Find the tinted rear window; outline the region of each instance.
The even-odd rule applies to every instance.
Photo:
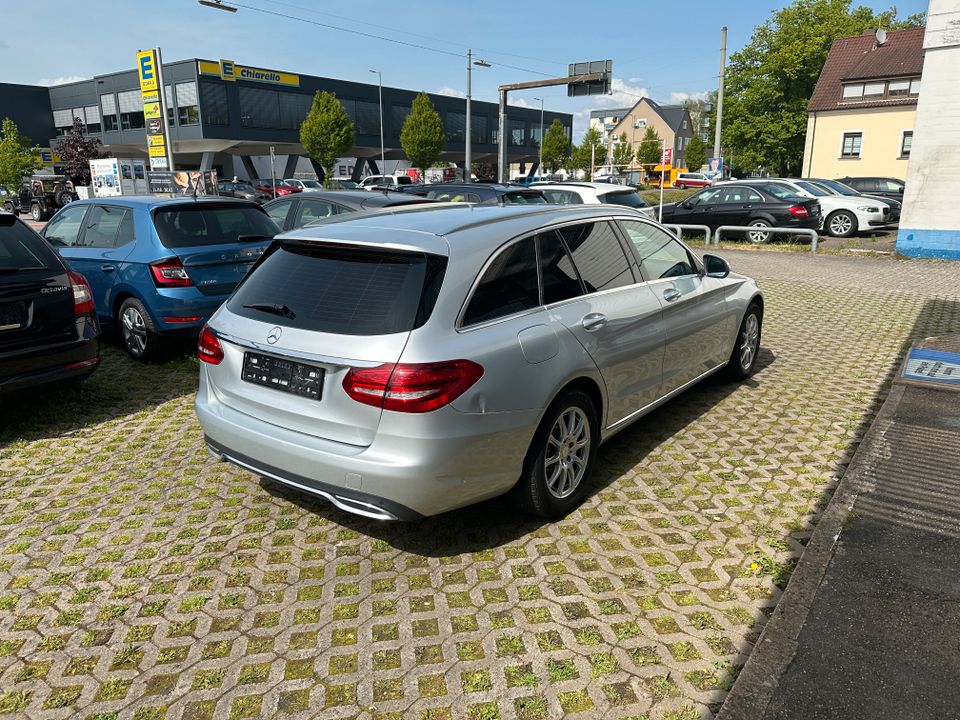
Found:
[[[35,270],[62,269],[62,265],[58,260],[56,255],[49,247],[42,238],[18,220],[8,225],[8,218],[0,218],[0,273],[16,270],[22,271]]]
[[[422,325],[429,317],[437,298],[446,265],[446,258],[422,253],[396,252],[294,242],[276,246],[241,284],[227,304],[231,312],[248,318],[306,330],[347,335],[382,335],[408,331]],[[282,314],[252,307],[253,305],[283,308]]]
[[[602,194],[598,196],[602,203],[638,208],[647,207],[648,203],[634,190],[628,190]]]
[[[179,205],[168,208],[160,208],[154,212],[154,223],[163,246],[172,249],[217,244],[236,243],[241,235],[271,238],[279,231],[267,214],[257,207],[235,204],[219,206],[199,203],[192,205]]]
[[[519,192],[509,192],[504,194],[503,201],[506,204],[547,204],[547,201],[539,191],[523,191]]]

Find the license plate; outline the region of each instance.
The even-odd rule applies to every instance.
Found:
[[[26,311],[23,303],[17,302],[15,303],[0,303],[0,331],[4,331],[20,329],[25,324],[26,318]]]
[[[245,352],[241,379],[245,381],[310,399],[320,400],[324,376],[323,368],[252,352]]]

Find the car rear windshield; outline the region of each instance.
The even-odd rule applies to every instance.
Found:
[[[426,323],[436,302],[446,266],[446,258],[426,253],[390,251],[306,242],[286,241],[274,247],[238,288],[227,304],[231,312],[249,318],[312,331],[357,336],[383,335],[409,331]]]
[[[506,204],[547,204],[546,199],[540,191],[521,191],[517,192],[508,192],[503,195],[503,202]]]
[[[599,195],[599,199],[603,203],[637,208],[648,207],[648,203],[633,189],[628,191],[621,191],[606,193]]]
[[[5,274],[18,271],[58,269],[62,267],[55,254],[42,238],[21,222],[15,220],[13,216],[0,214],[0,277]]]
[[[783,200],[790,200],[797,199],[796,191],[789,187],[773,183],[764,183],[752,185],[756,188],[766,192],[776,198]]]
[[[272,238],[279,230],[266,213],[257,206],[238,204],[215,205],[206,203],[197,203],[158,208],[154,214],[154,223],[162,244],[169,249],[199,246],[235,243],[242,239]]]

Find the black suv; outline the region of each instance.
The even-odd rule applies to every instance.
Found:
[[[0,397],[9,392],[60,381],[79,381],[93,372],[100,362],[100,336],[91,288],[82,275],[70,270],[58,254],[33,230],[13,215],[0,212]]]
[[[29,212],[33,220],[40,221],[50,218],[60,208],[78,198],[71,181],[63,175],[40,175],[24,179],[17,194],[4,196],[2,203],[3,208],[8,212],[16,215],[24,212]]]
[[[879,197],[883,199],[888,198],[902,202],[904,193],[905,184],[903,180],[889,177],[846,177],[838,178],[839,182],[846,184],[862,194]]]
[[[402,192],[409,192],[442,202],[466,202],[484,205],[547,204],[547,200],[541,191],[516,184],[484,183],[437,183],[404,187]]]

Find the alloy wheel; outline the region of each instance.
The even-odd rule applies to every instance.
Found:
[[[773,233],[767,232],[763,232],[759,230],[755,230],[747,232],[748,239],[753,243],[758,244],[767,242]],[[766,228],[770,226],[762,221],[757,221],[749,224],[750,226],[756,228]]]
[[[756,355],[758,347],[759,335],[759,322],[755,312],[751,312],[746,318],[744,322],[743,329],[740,336],[740,363],[741,367],[745,372],[750,369]]]
[[[147,343],[147,332],[143,316],[135,307],[127,307],[124,311],[121,318],[122,332],[125,343],[130,353],[136,357],[140,357],[145,354]]]
[[[591,439],[590,424],[585,412],[579,407],[568,407],[557,419],[549,432],[544,460],[544,474],[548,492],[555,498],[562,499],[571,495],[579,486],[585,474],[591,449]]]
[[[853,226],[852,218],[848,215],[841,212],[830,219],[830,231],[833,236],[845,236],[850,232]]]

